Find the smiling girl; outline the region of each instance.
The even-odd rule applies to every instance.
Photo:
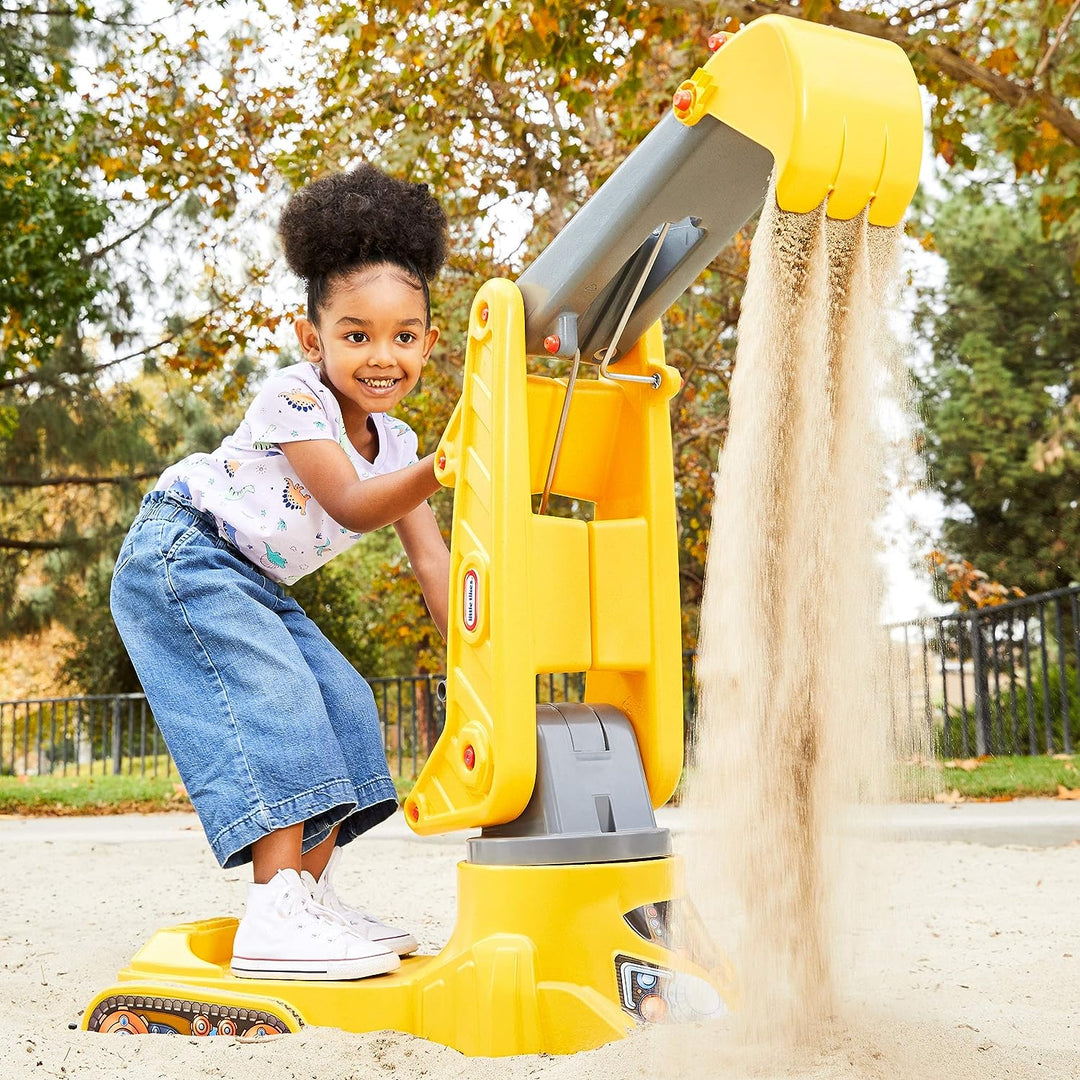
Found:
[[[414,937],[340,901],[330,883],[339,848],[394,812],[397,806],[370,687],[282,589],[353,545],[365,532],[394,524],[436,624],[445,636],[449,556],[427,500],[437,489],[433,454],[417,460],[417,438],[406,423],[389,415],[415,385],[439,335],[431,324],[429,284],[445,260],[446,217],[425,186],[408,184],[365,165],[313,182],[290,198],[279,228],[288,265],[307,283],[307,314],[295,324],[304,361],[276,372],[258,392],[238,429],[213,453],[192,455],[166,470],[141,507],[118,556],[112,587],[112,614],[214,853],[223,868],[252,862],[254,882],[234,940],[232,970],[237,977],[351,979],[392,971],[418,946]]]

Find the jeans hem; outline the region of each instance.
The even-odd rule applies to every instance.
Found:
[[[389,776],[376,778],[358,787],[346,780],[332,781],[270,806],[261,805],[217,833],[209,842],[221,868],[235,868],[251,861],[251,844],[272,832],[294,825],[318,820],[318,825],[310,832],[305,828],[303,851],[309,851],[324,840],[336,825],[341,824],[345,840],[339,835],[338,844],[347,842],[392,814],[397,805],[396,792]]]

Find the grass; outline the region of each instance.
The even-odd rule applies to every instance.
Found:
[[[91,775],[0,777],[0,813],[30,816],[61,816],[190,810],[190,803],[174,772],[171,776],[109,775],[97,770]],[[904,764],[903,790],[920,793],[924,799],[939,791],[943,796],[970,799],[997,799],[1040,796],[1057,797],[1060,788],[1080,791],[1080,756],[1055,756],[982,758],[929,764]],[[400,777],[394,780],[399,799],[404,799],[413,786],[413,779]]]
[[[965,799],[995,799],[1042,796],[1057,797],[1061,787],[1071,791],[1080,789],[1080,755],[987,757],[939,762],[929,765],[904,765],[908,790],[927,792],[939,791],[948,794],[955,792]]]
[[[58,816],[177,810],[190,810],[190,804],[177,777],[126,775],[84,775],[78,776],[65,776],[0,777],[0,813],[33,816]]]
[[[0,776],[0,814],[14,814],[26,816],[66,816],[190,810],[191,805],[175,771],[171,776],[109,775],[96,770],[91,776],[85,772],[78,776]],[[395,778],[395,785],[399,798],[403,799],[414,783],[411,778]]]

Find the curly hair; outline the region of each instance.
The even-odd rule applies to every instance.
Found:
[[[444,212],[425,184],[415,184],[392,177],[366,162],[348,172],[332,174],[307,184],[291,196],[281,215],[278,231],[289,268],[307,283],[308,317],[313,320],[329,298],[334,281],[368,265],[388,262],[405,270],[423,292],[430,321],[429,280],[437,274],[446,259],[447,225]]]

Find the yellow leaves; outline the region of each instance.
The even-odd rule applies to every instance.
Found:
[[[1059,435],[1044,441],[1040,440],[1033,445],[1031,466],[1034,471],[1041,474],[1050,469],[1052,472],[1057,464],[1064,461],[1066,452]]]
[[[1005,76],[1009,76],[1019,61],[1019,57],[1014,47],[1011,45],[996,49],[985,59],[985,66],[991,70]]]
[[[104,175],[106,181],[110,182],[117,178],[127,167],[127,162],[122,158],[114,156],[109,156],[100,160],[98,163]]]
[[[1080,800],[1080,788],[1071,789],[1059,784],[1057,790],[1056,798],[1062,800]]]
[[[970,610],[1000,605],[1012,599],[1025,597],[1024,591],[1017,587],[1008,587],[990,578],[988,574],[978,569],[968,560],[950,560],[942,551],[934,550],[924,559],[930,574],[948,584],[947,599],[958,604],[961,610]]]
[[[959,760],[947,760],[942,762],[943,769],[958,769],[968,772],[973,772],[982,764],[992,759],[988,755],[984,755],[979,757]]]
[[[558,34],[559,26],[557,17],[549,13],[542,4],[536,4],[529,13],[528,17],[534,31],[541,41],[547,41],[554,38]]]
[[[953,804],[958,804],[964,801],[964,797],[960,793],[958,789],[955,788],[947,792],[937,792],[934,796],[934,801],[938,803]]]

